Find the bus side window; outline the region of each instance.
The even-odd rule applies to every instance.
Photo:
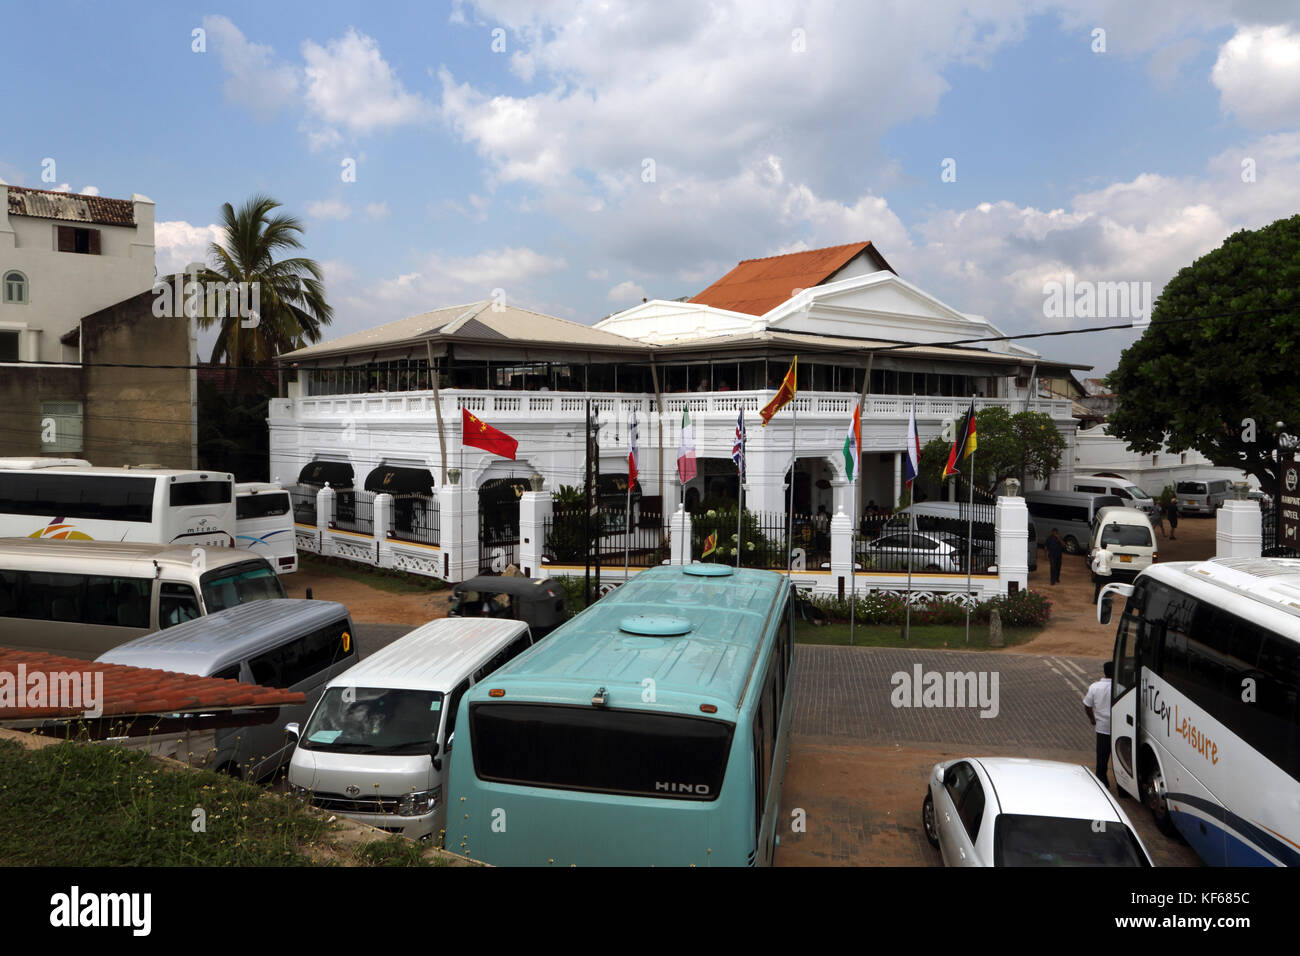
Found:
[[[192,587],[186,584],[165,582],[160,585],[159,608],[159,628],[163,629],[201,616],[197,597]]]
[[[458,711],[461,700],[470,687],[470,682],[467,678],[459,684],[451,693],[447,713],[444,737],[444,744],[442,749],[444,753],[450,753],[452,746],[451,738],[454,732]]]

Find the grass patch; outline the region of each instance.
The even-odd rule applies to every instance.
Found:
[[[333,845],[333,824],[298,801],[213,772],[180,770],[142,753],[103,744],[62,743],[33,750],[11,740],[0,740],[0,857],[0,865],[80,866],[295,866],[328,863],[368,865],[407,865],[418,860],[421,848],[398,837],[343,846]],[[389,846],[394,839],[406,844],[409,850]]]
[[[447,590],[447,583],[439,579],[391,569],[376,568],[336,558],[322,556],[304,552],[299,555],[300,569],[323,575],[355,581],[385,592],[400,594],[421,594]]]
[[[854,632],[854,644],[865,646],[927,648],[988,649],[988,626],[971,623],[970,644],[966,643],[964,625],[932,625],[911,627],[909,641],[903,641],[901,625],[856,625]],[[849,622],[832,622],[820,627],[798,619],[795,632],[796,643],[809,644],[849,645]],[[1010,647],[1026,643],[1044,630],[1036,627],[1003,627],[1004,646]]]

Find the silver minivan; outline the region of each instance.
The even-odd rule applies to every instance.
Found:
[[[286,737],[283,724],[307,718],[329,680],[355,664],[358,657],[348,608],[336,602],[295,599],[270,599],[237,606],[132,640],[101,655],[97,661],[217,678],[303,693],[307,699],[302,704],[283,706],[278,717],[268,723],[216,729],[210,748],[190,755],[192,764],[256,780],[276,772],[288,759],[294,742]]]
[[[1093,518],[1101,508],[1109,506],[1124,506],[1124,501],[1117,496],[1068,491],[1044,491],[1029,491],[1024,495],[1031,522],[1035,525],[1038,541],[1045,545],[1053,529],[1057,529],[1064,543],[1065,549],[1069,554],[1082,554],[1090,537]]]
[[[1073,490],[1077,492],[1117,496],[1123,501],[1124,505],[1142,511],[1153,521],[1158,521],[1161,509],[1160,505],[1149,493],[1125,479],[1106,476],[1085,475],[1076,477],[1073,484]]]
[[[1179,514],[1199,514],[1212,515],[1231,495],[1232,482],[1226,479],[1192,479],[1177,482],[1175,488],[1177,507]]]

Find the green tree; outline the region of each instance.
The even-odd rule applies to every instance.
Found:
[[[1296,359],[1300,328],[1300,218],[1300,214],[1253,231],[1243,230],[1228,237],[1221,246],[1180,270],[1163,290],[1153,310],[1150,324],[1139,340],[1123,352],[1119,364],[1106,380],[1120,402],[1108,421],[1110,435],[1126,440],[1130,449],[1141,454],[1194,449],[1219,466],[1239,468],[1255,476],[1267,493],[1276,491],[1277,475],[1272,457],[1279,420],[1291,434],[1297,430],[1300,387]]]
[[[977,449],[974,456],[974,481],[976,488],[994,494],[999,484],[1008,477],[1016,477],[1024,485],[1032,478],[1045,479],[1059,466],[1066,442],[1051,417],[1042,413],[1024,411],[1012,414],[1003,406],[992,406],[976,412]],[[937,436],[922,448],[918,489],[932,500],[943,496],[945,489],[941,477],[953,440]],[[963,477],[969,477],[971,463],[969,458],[957,466]]]
[[[202,329],[218,326],[218,337],[209,360],[235,365],[269,364],[277,355],[320,341],[322,328],[332,323],[333,311],[325,299],[322,269],[316,261],[304,257],[275,258],[287,250],[301,249],[304,228],[298,218],[273,212],[282,204],[259,193],[247,199],[237,211],[227,202],[220,211],[224,236],[208,248],[209,265],[197,278],[204,283],[246,283],[256,289],[257,317],[242,318],[234,308],[208,310],[207,303],[197,322]]]

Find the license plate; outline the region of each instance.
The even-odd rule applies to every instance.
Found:
[[[1132,563],[1132,555],[1121,555],[1120,558],[1121,563]]]
[[[1185,499],[1184,504],[1190,506],[1195,505],[1195,502],[1191,500],[1186,500]]]

